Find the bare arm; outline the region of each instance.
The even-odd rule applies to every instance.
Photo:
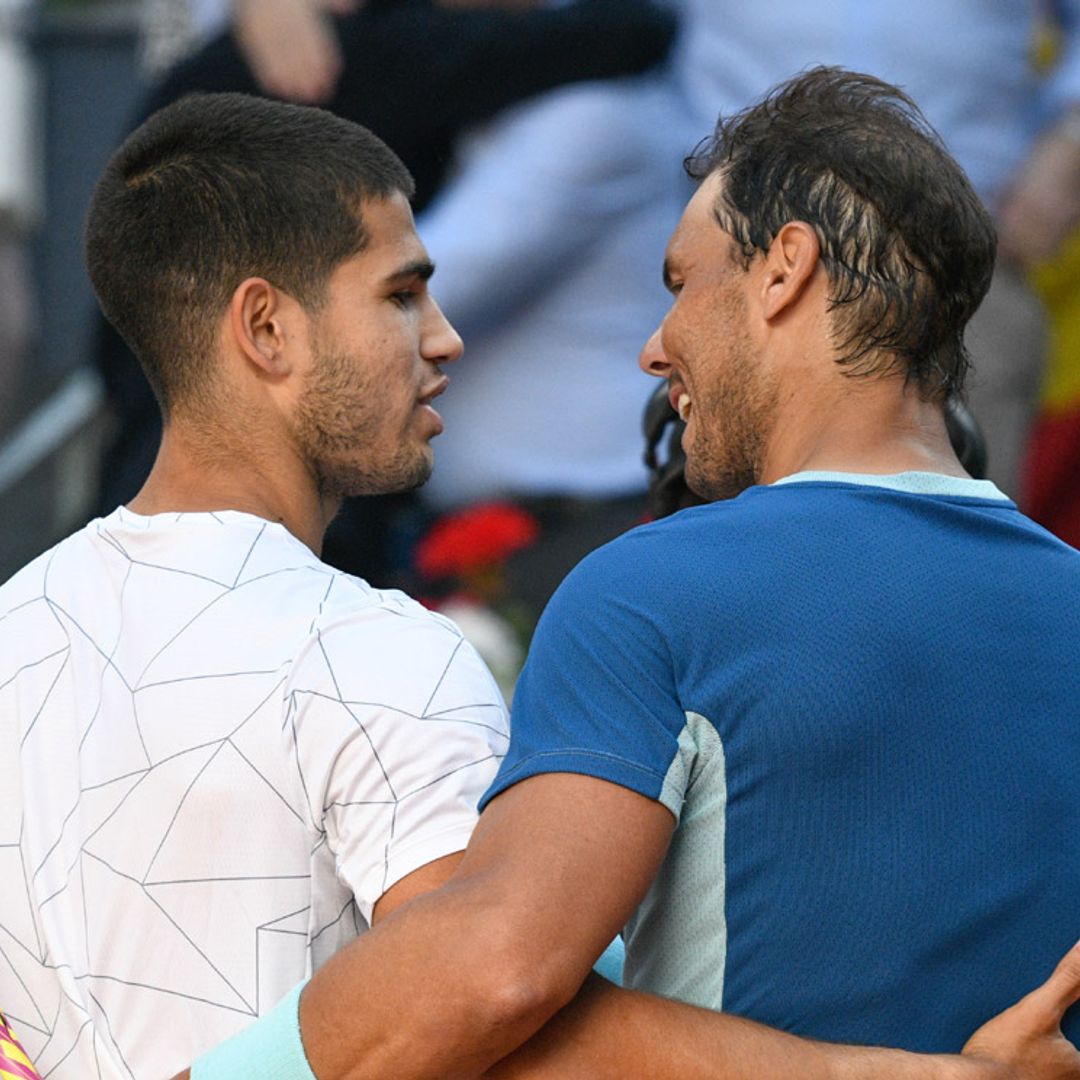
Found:
[[[459,852],[433,861],[423,866],[396,883],[382,896],[373,909],[372,924],[376,925],[398,908],[419,896],[445,885],[452,875],[460,862],[463,853]],[[191,1080],[190,1070],[185,1070],[172,1080]]]
[[[1002,254],[1025,266],[1054,257],[1080,221],[1080,104],[1071,110],[1069,115],[1040,139],[1015,178],[999,209],[999,243]]]
[[[332,97],[343,63],[340,47],[327,14],[345,14],[360,6],[360,0],[233,0],[234,34],[257,82],[266,93],[288,100],[312,104],[324,103]]]
[[[592,978],[572,1006],[565,1009],[599,954],[643,896],[666,851],[674,821],[662,806],[620,787],[584,776],[553,774],[528,779],[496,798],[485,812],[457,872],[446,887],[413,900],[337,955],[314,977],[301,998],[300,1015],[304,1046],[318,1080],[469,1078],[486,1073],[498,1080],[516,1078],[698,1080],[1080,1080],[1080,1058],[1060,1037],[1059,1016],[1080,991],[1080,952],[1074,951],[1044,989],[990,1024],[969,1044],[969,1057],[932,1057],[881,1049],[844,1047],[805,1040],[744,1020],[622,990]],[[555,1020],[519,1054],[491,1068],[522,1044],[561,1008]]]
[[[485,1074],[487,1080],[618,1080],[637,1077],[653,1080],[745,1080],[754,1077],[776,1080],[872,1080],[877,1077],[893,1080],[927,1080],[969,1076],[962,1058],[935,1058],[886,1049],[848,1047],[819,1043],[786,1034],[740,1018],[686,1006],[651,995],[622,991],[595,976],[589,978],[576,1000],[548,1024],[529,1044]],[[977,1067],[969,1073],[972,1079],[997,1075]]]
[[[475,1077],[522,1043],[573,996],[601,952],[640,901],[661,862],[675,822],[663,807],[616,785],[579,776],[556,774],[526,780],[495,800],[483,814],[458,872],[446,888],[417,900],[338,954],[310,983],[301,999],[301,1028],[313,1070],[321,1080],[361,1080],[392,1075],[401,1079]]]
[[[778,1080],[914,1080],[940,1078],[951,1080],[1075,1080],[1080,1076],[1080,1054],[1062,1035],[1060,1024],[1065,1010],[1080,997],[1080,944],[1063,959],[1049,980],[1017,1004],[979,1029],[964,1049],[964,1056],[922,1056],[889,1049],[841,1046],[789,1036],[746,1020],[679,1005],[652,996],[623,992],[592,975],[576,999],[520,1050],[486,1073],[488,1080],[623,1080],[629,1077],[735,1080],[757,1076]]]
[[[1059,1027],[1063,1013],[1080,995],[1080,949],[1078,945],[1064,958],[1049,980],[1015,1006],[980,1028],[964,1049],[965,1057],[922,1057],[885,1049],[834,1046],[796,1038],[739,1019],[688,1008],[647,996],[621,993],[596,976],[590,976],[575,1001],[550,1022],[527,1045],[485,1074],[488,1080],[620,1080],[635,1076],[678,1076],[688,1080],[701,1076],[714,1080],[754,1076],[798,1080],[826,1077],[836,1080],[870,1080],[891,1077],[901,1080],[1076,1080],[1080,1075],[1080,1055],[1064,1038]],[[187,1070],[174,1080],[191,1080]]]

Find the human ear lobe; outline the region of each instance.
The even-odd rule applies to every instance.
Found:
[[[229,305],[228,324],[235,345],[245,359],[266,375],[277,378],[288,376],[293,365],[286,344],[288,337],[286,330],[286,297],[269,282],[261,278],[244,279],[234,292]]]
[[[775,318],[799,300],[817,268],[820,256],[820,246],[816,232],[807,222],[796,221],[786,223],[775,236],[766,256],[762,290],[763,313],[767,319]]]

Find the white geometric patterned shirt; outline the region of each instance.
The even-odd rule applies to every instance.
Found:
[[[506,708],[485,666],[451,623],[397,592],[382,592],[325,565],[281,526],[237,511],[141,516],[122,509],[92,523],[27,566],[0,590],[0,1002],[41,1073],[53,1080],[161,1080],[271,1008],[285,993],[369,924],[374,903],[392,884],[434,859],[463,849],[476,820],[476,806],[508,745]]]

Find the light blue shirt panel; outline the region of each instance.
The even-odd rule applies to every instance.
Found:
[[[778,0],[768,5],[737,4],[718,0],[684,0],[686,23],[677,53],[683,88],[704,135],[713,127],[718,112],[731,113],[757,100],[767,89],[810,65],[828,63],[866,71],[903,86],[913,96],[987,201],[993,203],[1030,149],[1031,141],[1064,104],[1080,100],[1079,0],[1060,0],[1061,14],[1066,23],[1064,59],[1052,77],[1041,82],[1031,70],[1030,54],[1039,6],[1034,0],[876,0]]]
[[[438,466],[424,493],[444,504],[502,493],[607,495],[645,488],[638,423],[653,382],[637,368],[637,353],[668,310],[660,272],[663,251],[691,188],[681,174],[681,160],[691,141],[673,86],[663,75],[566,87],[509,110],[471,139],[463,154],[459,177],[420,219],[417,227],[439,269],[432,291],[467,343],[465,359],[451,370],[452,387],[437,405],[447,424],[436,448]]]
[[[894,474],[878,474],[820,470],[805,470],[777,480],[773,486],[804,482],[848,483],[857,485],[879,487],[912,494],[952,497],[956,496],[983,499],[994,499],[1011,504],[1010,499],[1000,491],[993,482],[930,472],[910,471]]]
[[[709,718],[687,711],[686,724],[678,739],[678,749],[666,776],[659,800],[676,816],[678,824],[658,874],[625,929],[626,957],[623,971],[624,985],[708,1008],[722,1009],[727,946],[726,893],[726,849],[727,773],[723,744]]]

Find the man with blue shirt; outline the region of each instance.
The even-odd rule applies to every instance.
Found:
[[[663,274],[675,301],[640,362],[666,381],[682,419],[690,485],[715,502],[633,531],[589,556],[562,585],[541,621],[517,694],[511,744],[465,855],[447,886],[409,902],[327,962],[298,998],[302,1072],[325,1080],[438,1077],[857,1078],[1080,1078],[1080,1056],[1061,1034],[1061,1017],[1080,992],[1080,953],[1072,952],[1048,983],[964,1041],[977,1026],[1035,984],[1075,937],[1080,873],[1076,642],[1080,633],[1080,555],[1025,519],[992,485],[967,478],[949,446],[942,405],[963,387],[962,329],[986,291],[994,263],[994,229],[966,179],[905,96],[870,76],[816,68],[725,124],[689,167],[701,183],[669,245]],[[621,927],[627,942],[626,991],[588,975],[598,954]],[[818,1038],[906,1048],[869,1049],[810,1041]]]

